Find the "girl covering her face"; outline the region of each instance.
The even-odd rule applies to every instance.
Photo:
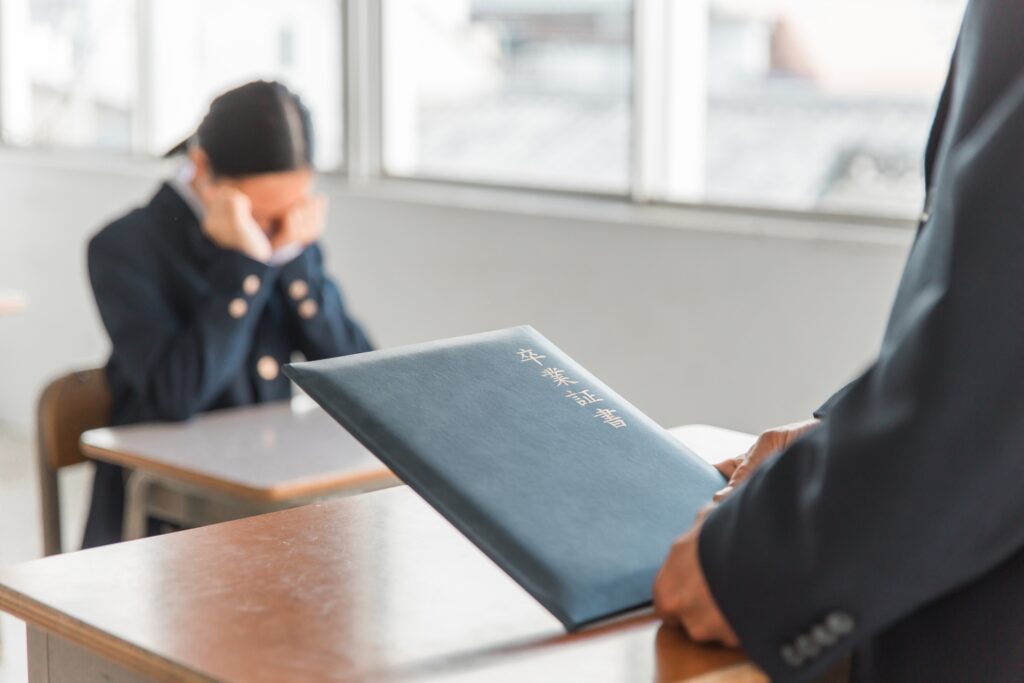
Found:
[[[88,251],[89,273],[96,301],[113,348],[105,370],[113,398],[111,424],[184,419],[205,411],[290,398],[292,386],[279,370],[295,353],[312,360],[362,352],[373,348],[361,326],[348,313],[340,290],[324,270],[319,240],[326,222],[326,199],[313,191],[313,131],[310,115],[298,96],[279,83],[258,80],[216,97],[194,136],[170,152],[187,154],[188,161],[180,174],[162,185],[150,202],[108,225],[91,240]],[[121,540],[125,473],[118,467],[97,462],[91,506],[83,546],[88,547]]]

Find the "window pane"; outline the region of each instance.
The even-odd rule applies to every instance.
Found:
[[[632,44],[632,3],[627,0],[388,0],[384,3],[385,53],[385,166],[389,173],[625,193],[629,187]]]
[[[149,3],[152,29],[151,58],[148,128],[144,146],[149,153],[160,154],[194,132],[213,98],[227,89],[255,79],[278,79],[297,92],[311,110],[315,126],[317,164],[322,168],[337,168],[342,160],[342,48],[342,20],[339,0],[176,0]]]
[[[704,115],[686,120],[692,129],[679,131],[682,139],[703,140],[699,173],[680,175],[686,180],[669,184],[669,199],[842,212],[910,216],[919,212],[923,197],[922,160],[926,140],[964,8],[964,0],[686,0],[703,5],[706,18],[706,63],[700,67],[681,62],[672,64],[672,83],[678,96],[706,106]],[[694,68],[704,69],[706,79],[688,78]],[[704,93],[690,87],[694,80],[707,82]],[[688,155],[686,148],[672,150],[679,158]]]
[[[2,69],[3,139],[12,144],[58,145],[126,151],[130,149],[135,125],[136,69],[136,3],[128,0],[2,0],[2,34],[0,38],[0,65]]]

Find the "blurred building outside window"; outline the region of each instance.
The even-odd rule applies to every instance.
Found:
[[[384,163],[386,172],[401,176],[417,176],[626,194],[629,190],[631,153],[632,3],[627,0],[383,0],[384,54]]]
[[[648,0],[640,10],[657,9],[656,18],[633,29],[634,3],[624,0],[384,0],[385,169],[390,174],[640,195],[653,200],[906,217],[916,215],[923,197],[922,162],[924,146],[966,0]],[[655,44],[661,46],[634,68],[635,40],[642,51]],[[634,145],[642,146],[647,168],[637,169]],[[642,98],[642,119],[634,121],[633,94]]]
[[[3,140],[10,144],[88,148],[124,152],[131,151],[136,115],[138,60],[137,44],[136,5],[133,0],[2,0],[0,22],[0,98],[2,104]]]
[[[342,94],[342,21],[340,0],[173,0],[0,0],[2,34],[0,44],[3,138],[7,144],[83,148],[159,155],[195,131],[211,99],[228,88],[259,78],[281,80],[302,96],[313,115],[317,140],[317,163],[321,168],[334,169],[342,164],[343,107]]]
[[[615,194],[647,200],[910,217],[921,207],[923,149],[966,0],[645,0],[639,5],[629,0],[380,0],[383,24],[382,49],[383,164],[386,175]],[[313,112],[318,136],[318,163],[325,168],[341,167],[344,123],[341,0],[0,0],[0,96],[3,140],[9,144],[160,154],[194,130],[212,96],[252,78],[279,78],[301,93]]]
[[[917,216],[923,200],[923,157],[927,137],[948,67],[966,0],[698,0],[707,2],[708,29],[706,162],[703,191],[693,195],[673,195],[668,199],[874,215]]]
[[[221,92],[255,79],[280,80],[300,95],[312,112],[318,168],[330,170],[342,166],[343,122],[342,70],[343,66],[341,1],[335,0],[175,0],[146,0],[150,71],[143,80],[149,84],[148,126],[140,143],[145,153],[160,154],[195,131],[211,100]]]

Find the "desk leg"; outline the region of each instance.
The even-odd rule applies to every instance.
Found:
[[[27,629],[29,677],[29,683],[145,683],[148,679],[111,661],[105,659],[88,650],[30,625]]]
[[[47,646],[47,634],[34,627],[27,625],[26,629],[27,649],[28,679],[30,683],[48,683],[50,679],[48,669]]]
[[[126,485],[123,536],[124,540],[135,540],[146,536],[148,521],[148,512],[147,499],[150,488],[154,482],[153,478],[142,472],[135,470],[129,474]]]
[[[274,503],[266,504],[252,503],[213,491],[209,491],[157,475],[135,470],[129,474],[126,484],[123,537],[126,541],[142,538],[147,535],[150,516],[188,528],[260,514],[288,506]]]
[[[346,497],[400,485],[398,479],[383,479],[327,495],[270,502],[252,501],[152,473],[135,470],[129,474],[126,484],[123,537],[126,541],[146,537],[150,516],[188,528],[229,521],[303,505]]]

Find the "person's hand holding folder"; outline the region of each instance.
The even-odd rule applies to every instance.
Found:
[[[693,640],[700,642],[719,642],[732,647],[739,647],[739,640],[717,605],[708,585],[701,567],[698,550],[699,536],[704,520],[715,507],[714,502],[702,509],[690,530],[674,542],[665,561],[655,579],[652,598],[656,613],[666,624],[682,626]]]
[[[682,626],[693,639],[699,642],[717,641],[733,647],[739,647],[739,640],[716,603],[705,578],[700,562],[698,549],[700,533],[704,520],[719,502],[723,501],[765,461],[788,446],[819,424],[819,420],[813,419],[764,431],[745,454],[718,463],[714,466],[729,480],[727,485],[715,494],[715,502],[702,509],[691,529],[674,543],[655,580],[653,595],[655,610],[666,623]]]
[[[730,495],[740,483],[747,479],[765,460],[788,447],[792,443],[818,425],[820,420],[813,419],[774,428],[762,433],[748,451],[744,454],[715,464],[716,468],[729,480],[727,485],[715,494],[715,501],[720,502]]]

